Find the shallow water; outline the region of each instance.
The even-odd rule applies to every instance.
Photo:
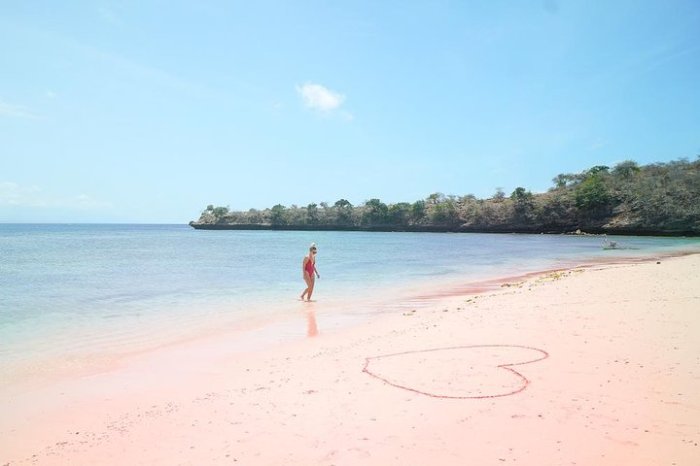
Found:
[[[602,259],[670,254],[700,247],[698,239],[643,237],[615,237],[627,249],[603,250],[601,237],[552,235],[234,231],[200,231],[184,225],[58,225],[0,224],[0,365],[42,357],[109,352],[115,348],[187,338],[201,329],[255,323],[258,328],[282,315],[299,310],[297,298],[305,286],[301,278],[301,261],[312,241],[319,245],[318,268],[321,275],[314,297],[328,309],[335,309],[334,325],[341,325],[366,312],[381,312],[390,295],[395,306],[417,289],[448,287],[467,282],[519,274]],[[267,326],[267,334],[275,333],[274,326]],[[307,329],[300,325],[299,334]]]

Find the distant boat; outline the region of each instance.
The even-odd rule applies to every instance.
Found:
[[[606,238],[603,242],[602,248],[606,250],[613,249],[621,249],[621,247],[618,243],[617,241],[611,241]]]
[[[602,248],[605,250],[631,249],[636,249],[638,248],[631,247],[617,241],[613,241],[606,238],[603,241]]]

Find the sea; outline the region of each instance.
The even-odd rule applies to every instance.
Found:
[[[105,358],[145,350],[218,331],[229,331],[233,341],[266,343],[308,336],[308,311],[314,311],[314,336],[381,314],[419,307],[426,296],[449,292],[470,283],[602,261],[643,259],[700,251],[698,238],[638,237],[613,236],[619,248],[604,250],[601,236],[450,233],[268,231],[197,231],[186,225],[64,224],[0,224],[0,373],[13,378],[44,372],[49,368],[73,368]],[[317,267],[322,278],[317,280],[312,303],[300,302],[299,296],[305,287],[302,277],[302,261],[313,241],[318,246]]]

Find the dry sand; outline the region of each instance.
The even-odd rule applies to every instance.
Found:
[[[414,312],[409,309],[346,330],[323,332],[324,315],[315,315],[312,303],[299,313],[299,325],[307,326],[312,338],[256,351],[243,351],[223,335],[173,346],[130,359],[105,372],[64,379],[0,398],[0,464],[135,465],[141,464],[336,465],[700,465],[700,254],[634,264],[602,265],[540,275],[476,296],[449,296]]]

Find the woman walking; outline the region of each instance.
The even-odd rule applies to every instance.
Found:
[[[303,257],[302,270],[303,277],[307,285],[307,287],[301,295],[301,301],[306,296],[307,301],[311,301],[311,297],[312,295],[316,277],[320,278],[320,275],[316,269],[315,258],[317,251],[315,243],[311,243],[308,256]]]

